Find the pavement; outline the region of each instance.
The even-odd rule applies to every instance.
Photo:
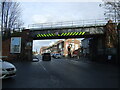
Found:
[[[74,58],[70,59],[65,58],[57,59],[52,58],[52,60],[50,61],[43,61],[41,60],[41,56],[37,56],[39,57],[39,62],[13,62],[17,69],[16,77],[2,80],[3,83],[2,84],[3,88],[117,88],[119,87],[118,76],[118,67],[114,65],[108,64],[106,64],[91,62],[82,58],[80,59],[79,60]]]

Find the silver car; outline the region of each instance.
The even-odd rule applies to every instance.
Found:
[[[61,58],[61,54],[59,53],[57,53],[53,56],[56,58]]]
[[[16,76],[16,67],[12,64],[6,61],[2,61],[0,58],[0,79],[3,79],[12,77]]]

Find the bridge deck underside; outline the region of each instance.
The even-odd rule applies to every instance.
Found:
[[[98,36],[104,35],[104,26],[100,26],[98,27],[86,27],[82,28],[84,27],[81,27],[77,28],[79,27],[75,28],[63,28],[59,29],[61,28],[51,29],[31,29],[30,33],[32,38],[35,40],[40,39],[59,39],[74,38],[84,38]]]
[[[88,38],[97,37],[104,36],[104,34],[96,34],[94,35],[80,35],[68,36],[60,36],[48,37],[34,37],[33,40],[37,40],[50,39],[62,39],[75,38]]]

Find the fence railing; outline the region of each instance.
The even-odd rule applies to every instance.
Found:
[[[83,20],[71,21],[57,22],[41,23],[31,24],[27,27],[30,29],[35,29],[37,28],[41,29],[54,28],[58,28],[71,27],[80,27],[93,26],[102,26],[106,24],[108,22],[106,20],[100,19],[95,20],[91,19],[89,20]]]

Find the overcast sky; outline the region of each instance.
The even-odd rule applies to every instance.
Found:
[[[21,6],[23,11],[22,13],[23,19],[25,23],[25,27],[26,27],[30,24],[39,23],[54,22],[63,21],[71,21],[80,20],[95,19],[99,19],[104,18],[103,12],[104,12],[103,8],[99,7],[99,4],[102,2],[21,2]]]
[[[103,3],[101,2],[21,2],[22,13],[22,17],[25,24],[23,25],[27,28],[29,24],[39,23],[56,22],[61,21],[59,22],[64,21],[71,21],[80,20],[97,19],[103,19],[104,17],[104,13],[103,15],[104,11],[103,8],[99,7],[99,4]],[[54,40],[50,40],[34,41],[33,44],[33,50],[36,51],[36,48],[39,52],[41,46],[48,46],[49,44],[54,42],[58,40],[58,39]]]

